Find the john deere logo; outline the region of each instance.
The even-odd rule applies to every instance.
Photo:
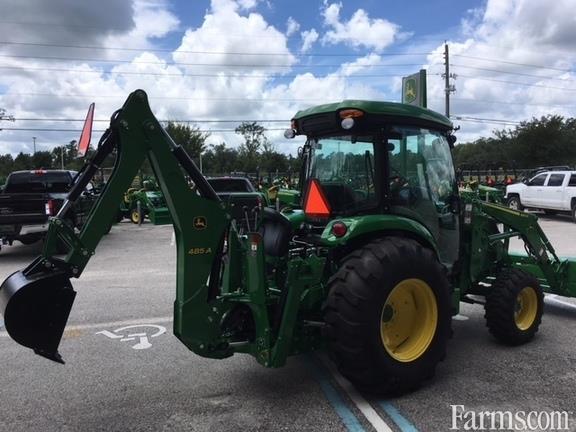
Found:
[[[404,95],[404,99],[405,103],[411,103],[415,101],[417,97],[416,82],[415,78],[410,78],[405,81]]]
[[[202,230],[207,228],[207,221],[205,217],[203,216],[198,216],[193,219],[193,227],[197,230]]]

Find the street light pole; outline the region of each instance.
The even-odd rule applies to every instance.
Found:
[[[64,170],[64,146],[61,146],[61,169]]]
[[[35,156],[36,150],[36,138],[35,136],[31,138],[33,138],[33,153]]]

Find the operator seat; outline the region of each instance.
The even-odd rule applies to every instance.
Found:
[[[357,201],[354,192],[348,185],[333,183],[323,183],[322,188],[332,210],[335,211],[343,211],[352,209]]]
[[[262,221],[259,232],[262,235],[265,254],[274,257],[280,257],[287,254],[289,246],[289,242],[292,236],[292,226],[289,220],[279,212],[272,208],[264,207],[262,214]]]

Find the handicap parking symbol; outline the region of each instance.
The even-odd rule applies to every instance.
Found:
[[[95,333],[97,334],[101,334],[111,339],[118,340],[121,342],[131,342],[138,341],[132,345],[132,349],[139,350],[150,348],[152,345],[149,338],[154,338],[166,333],[166,328],[160,325],[146,324],[141,325],[134,325],[122,327],[111,331],[106,330]]]

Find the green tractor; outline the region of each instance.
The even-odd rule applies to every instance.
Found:
[[[128,218],[133,224],[141,224],[147,216],[154,225],[163,225],[172,223],[169,212],[164,197],[157,184],[149,178],[142,182],[142,188],[129,187],[124,194],[119,211],[121,219]]]
[[[173,142],[151,112],[145,92],[139,90],[131,94],[121,109],[117,111],[61,211],[52,219],[44,252],[28,267],[9,276],[0,287],[0,307],[8,334],[17,342],[54,361],[64,362],[57,350],[76,294],[69,279],[81,276],[127,188],[146,157],[155,171],[173,221],[177,251],[177,276],[173,331],[183,344],[200,356],[219,359],[246,352],[266,367],[281,367],[291,355],[327,348],[341,372],[359,388],[384,394],[410,391],[434,375],[437,364],[445,357],[452,324],[461,302],[485,302],[487,324],[492,335],[510,346],[529,342],[538,330],[543,310],[543,288],[564,295],[576,295],[576,270],[572,262],[560,261],[533,216],[479,200],[476,196],[459,196],[451,155],[453,126],[447,118],[428,110],[396,103],[352,101],[319,106],[297,113],[286,136],[306,135],[300,178],[302,197],[301,208],[281,213],[271,208],[221,201],[185,151]],[[65,214],[108,154],[117,151],[116,167],[80,234],[66,224]],[[527,257],[508,254],[509,239],[518,236],[526,242]],[[57,241],[66,242],[69,252],[63,257],[56,256]]]

